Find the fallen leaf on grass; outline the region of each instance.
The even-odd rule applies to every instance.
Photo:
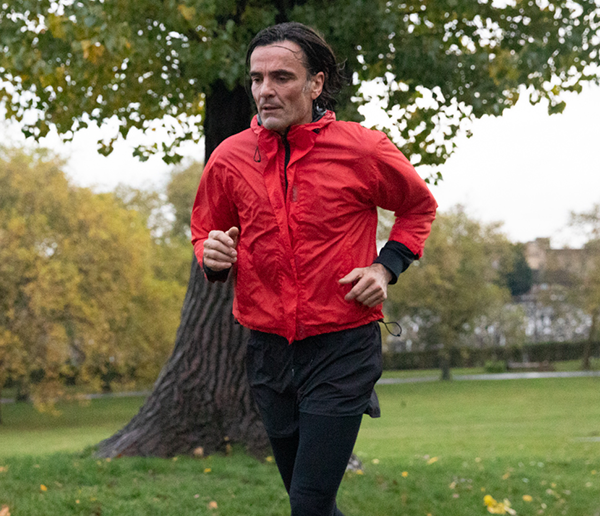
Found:
[[[0,466],[0,473],[3,473],[8,471],[8,466]]]
[[[0,516],[10,516],[10,514],[9,507],[6,505],[2,505],[4,506],[0,507]]]
[[[46,486],[43,484],[40,485],[40,489],[42,492],[46,492],[48,490],[47,486]]]
[[[208,504],[208,508],[213,510],[218,508],[218,505],[216,501],[212,501]]]
[[[532,502],[533,499],[531,495],[523,495],[522,499],[526,502]]]
[[[433,457],[431,458],[427,461],[427,465],[430,465],[438,461],[440,459],[437,457]]]
[[[510,500],[504,499],[502,503],[497,501],[489,494],[484,497],[484,503],[486,506],[489,513],[494,514],[509,514],[513,516],[517,514],[515,510],[511,508]]]
[[[205,474],[209,473],[213,470],[210,468],[205,468],[204,471]]]
[[[407,471],[403,471],[401,475],[402,477],[406,478],[408,476],[408,472]]]

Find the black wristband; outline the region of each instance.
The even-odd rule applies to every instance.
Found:
[[[414,260],[418,258],[408,247],[401,243],[389,240],[381,250],[378,257],[374,261],[373,263],[380,263],[390,271],[392,278],[389,284],[394,284],[398,281],[398,276],[407,269]]]

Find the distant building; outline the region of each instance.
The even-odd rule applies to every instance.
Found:
[[[581,310],[570,305],[566,300],[565,287],[573,286],[576,280],[594,266],[594,256],[591,249],[574,249],[568,248],[552,249],[549,238],[539,238],[525,244],[525,257],[533,273],[533,286],[531,290],[518,298],[518,302],[525,310],[527,323],[526,332],[529,342],[556,341],[577,341],[585,338],[591,324],[591,318]]]
[[[533,273],[534,284],[568,284],[574,275],[579,276],[593,266],[592,255],[591,251],[585,248],[579,249],[564,248],[560,249],[551,249],[550,238],[537,238],[536,240],[525,243],[525,257]]]

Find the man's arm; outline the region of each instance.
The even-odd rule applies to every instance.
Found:
[[[435,218],[437,204],[423,179],[418,175],[414,168],[407,159],[385,135],[381,134],[375,150],[371,176],[373,180],[371,184],[373,200],[377,206],[394,212],[395,221],[390,233],[389,241],[403,245],[407,249],[383,247],[380,257],[385,262],[390,259],[390,253],[394,253],[402,262],[400,269],[408,262],[405,268],[415,259],[419,258],[422,254],[425,241],[429,235],[432,223]]]
[[[226,280],[230,269],[237,259],[236,247],[239,236],[239,222],[236,210],[231,197],[220,178],[224,173],[220,166],[212,159],[218,154],[215,150],[204,170],[193,207],[191,223],[192,239],[195,254],[199,263],[203,265],[203,270],[207,279],[212,282]]]
[[[371,178],[373,200],[376,205],[388,210],[394,211],[396,219],[389,240],[371,266],[362,268],[356,268],[340,280],[340,284],[354,283],[353,288],[344,298],[349,301],[354,300],[372,308],[387,299],[387,285],[396,283],[399,275],[408,268],[413,261],[421,256],[425,240],[429,234],[437,205],[427,186],[401,152],[382,134],[376,148]]]

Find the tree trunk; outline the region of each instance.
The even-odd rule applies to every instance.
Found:
[[[251,397],[245,371],[245,349],[248,333],[232,316],[233,288],[231,279],[224,283],[209,284],[194,257],[189,283],[173,353],[156,382],[152,393],[137,415],[119,432],[99,444],[98,455],[104,457],[131,455],[168,457],[179,454],[190,454],[200,446],[206,454],[224,448],[230,443],[243,443],[251,453],[259,453],[267,448],[268,441],[260,417]],[[243,86],[229,92],[222,82],[217,82],[207,98],[205,123],[206,161],[214,149],[223,139],[248,127],[251,115],[250,101]]]
[[[450,381],[452,378],[451,374],[450,361],[450,350],[444,347],[441,351],[439,356],[440,362],[440,366],[441,374],[440,379],[443,381]]]
[[[583,352],[582,365],[582,370],[587,371],[591,369],[591,355],[592,345],[594,341],[596,330],[598,324],[599,312],[597,309],[592,312],[592,317],[591,326],[589,332],[588,337],[584,344]]]

